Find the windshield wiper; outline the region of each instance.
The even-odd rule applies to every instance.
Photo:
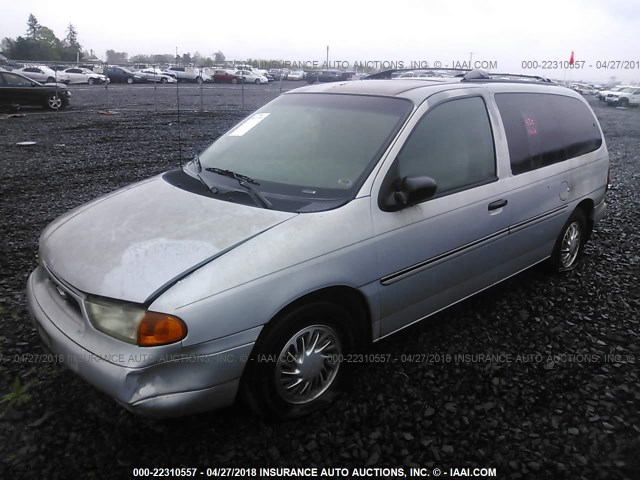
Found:
[[[214,167],[209,167],[204,170],[221,175],[230,177],[234,178],[238,180],[242,180],[251,184],[260,185],[257,181],[245,175],[240,174],[230,170],[222,169]]]
[[[204,179],[200,174],[202,170],[202,166],[198,155],[194,155],[193,160],[196,165],[197,169],[196,173],[197,177],[204,186],[211,192],[212,188]]]
[[[213,167],[209,167],[204,170],[224,176],[230,177],[236,179],[240,186],[244,187],[251,198],[259,205],[268,209],[272,208],[272,203],[259,191],[254,188],[249,184],[260,185],[258,182],[247,176],[228,170]]]

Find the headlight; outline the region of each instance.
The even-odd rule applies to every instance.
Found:
[[[163,313],[146,311],[138,305],[93,297],[89,297],[85,302],[86,311],[90,321],[98,330],[108,335],[126,342],[143,346],[158,346],[172,343],[182,340],[187,334],[187,327],[180,318]]]

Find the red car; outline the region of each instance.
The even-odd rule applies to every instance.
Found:
[[[238,83],[242,81],[242,77],[226,70],[215,70],[213,75],[213,79],[214,83],[230,83],[234,84]]]

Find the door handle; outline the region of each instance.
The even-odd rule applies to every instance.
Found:
[[[488,210],[490,211],[499,209],[507,205],[508,201],[503,199],[492,202],[488,206]]]

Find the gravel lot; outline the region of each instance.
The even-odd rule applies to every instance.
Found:
[[[133,416],[60,365],[44,362],[35,355],[44,353],[26,312],[24,290],[27,276],[36,265],[37,238],[42,229],[58,215],[97,196],[178,165],[175,86],[134,86],[72,87],[72,108],[60,113],[27,112],[21,117],[0,116],[0,217],[3,225],[0,241],[0,396],[8,395],[0,406],[0,479],[130,478],[133,466],[315,466],[363,467],[368,466],[427,467],[496,467],[499,478],[640,478],[640,368],[640,286],[640,109],[619,110],[591,102],[604,130],[612,161],[613,189],[607,194],[608,213],[594,233],[581,266],[569,275],[551,276],[535,267],[373,347],[373,353],[390,354],[397,362],[360,364],[351,392],[327,411],[293,423],[271,424],[254,417],[241,407],[170,421],[152,421]],[[188,158],[241,119],[242,91],[240,85],[180,85],[183,158]],[[244,108],[255,109],[279,94],[279,84],[244,87]],[[36,146],[16,146],[19,141],[37,141]],[[99,115],[106,107],[117,115]],[[283,89],[302,85],[284,82]],[[17,378],[25,392],[13,385]]]

